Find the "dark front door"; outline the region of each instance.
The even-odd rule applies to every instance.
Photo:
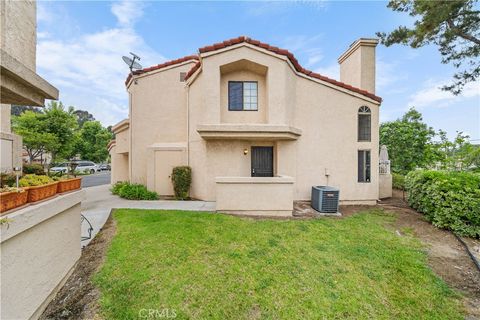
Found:
[[[273,147],[252,147],[251,158],[251,177],[273,177]]]

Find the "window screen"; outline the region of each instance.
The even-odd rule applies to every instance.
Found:
[[[229,81],[228,86],[228,106],[229,110],[233,111],[252,110],[258,110],[258,86],[257,82],[250,81],[246,82],[234,81]]]
[[[370,182],[371,180],[371,167],[370,150],[359,150],[358,153],[358,182]]]

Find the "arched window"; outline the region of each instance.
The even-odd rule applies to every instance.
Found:
[[[358,113],[358,141],[371,141],[371,110],[367,106],[363,106],[359,108]]]

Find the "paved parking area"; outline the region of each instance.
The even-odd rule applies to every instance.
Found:
[[[95,186],[110,184],[111,171],[103,171],[102,172],[98,172],[94,174],[88,175],[82,177],[82,188],[85,188]]]

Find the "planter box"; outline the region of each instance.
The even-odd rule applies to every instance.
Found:
[[[75,190],[80,189],[81,185],[81,177],[77,177],[79,178],[73,178],[65,180],[62,180],[58,181],[57,189],[57,193],[63,193]]]
[[[28,187],[28,202],[30,203],[40,201],[49,198],[53,196],[57,193],[57,188],[58,182],[54,182],[46,185]]]
[[[0,196],[0,215],[3,215],[4,213],[5,212],[15,208],[20,207],[26,204],[28,199],[28,190],[21,190],[20,192],[16,192],[16,191],[1,193]]]

